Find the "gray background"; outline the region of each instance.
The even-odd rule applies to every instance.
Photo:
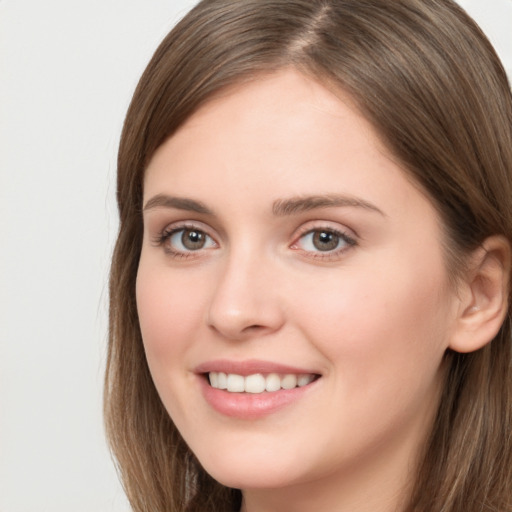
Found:
[[[194,2],[190,0],[0,0],[0,512],[122,512],[128,509],[105,444],[101,416],[101,393],[106,337],[108,263],[117,226],[114,200],[116,151],[123,117],[139,76],[160,40]],[[489,35],[512,75],[512,0],[460,0]]]

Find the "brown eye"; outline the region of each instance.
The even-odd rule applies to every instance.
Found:
[[[340,242],[340,236],[333,232],[329,231],[314,231],[311,242],[316,249],[320,251],[331,251],[337,248]]]
[[[176,230],[168,236],[168,242],[167,242],[169,250],[173,252],[182,253],[197,251],[214,247],[216,245],[212,238],[204,232],[198,229],[192,228],[184,228]]]
[[[206,236],[202,231],[194,230],[184,229],[181,236],[181,241],[184,247],[189,250],[195,250],[202,249],[206,242]]]
[[[307,232],[299,238],[295,247],[299,248],[308,253],[318,253],[330,253],[335,254],[340,253],[352,246],[356,245],[356,241],[351,237],[343,232],[325,228],[326,229],[314,229]]]

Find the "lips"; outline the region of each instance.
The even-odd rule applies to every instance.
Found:
[[[256,360],[237,362],[225,360],[218,360],[199,365],[194,372],[200,377],[200,383],[203,395],[209,405],[218,412],[229,417],[236,417],[242,419],[256,419],[278,411],[284,407],[292,404],[308,393],[315,385],[322,375],[310,370]]]

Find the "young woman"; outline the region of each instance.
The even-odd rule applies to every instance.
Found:
[[[510,283],[512,228],[512,97],[504,70],[487,39],[452,0],[213,0],[200,2],[173,30],[159,47],[140,81],[127,116],[119,152],[118,199],[121,223],[111,273],[111,326],[105,398],[107,429],[127,493],[135,511],[358,512],[512,511],[512,477]]]

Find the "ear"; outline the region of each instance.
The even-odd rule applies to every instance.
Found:
[[[456,326],[450,340],[450,348],[455,351],[464,353],[478,350],[494,339],[500,328],[508,312],[508,303],[511,261],[511,248],[507,240],[501,236],[493,236],[486,239],[483,243],[469,258],[470,263],[468,272],[461,285],[460,295],[461,301]]]

